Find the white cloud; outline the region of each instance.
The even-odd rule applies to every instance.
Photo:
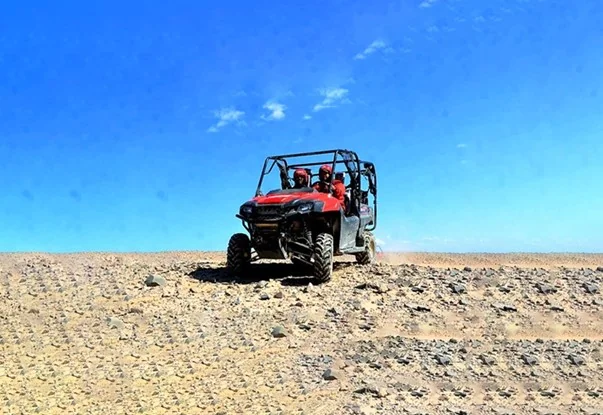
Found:
[[[320,90],[320,93],[324,98],[322,102],[315,105],[312,111],[316,112],[328,108],[332,108],[336,107],[335,103],[342,102],[346,102],[346,97],[349,91],[348,89],[337,87],[339,88],[327,88]]]
[[[313,117],[310,115],[306,114],[303,116],[303,120],[309,120]]]
[[[430,7],[438,1],[436,0],[423,0],[419,5],[420,8],[428,8]]]
[[[225,126],[234,122],[239,123],[239,124],[244,122],[240,119],[246,114],[242,111],[232,108],[226,108],[214,112],[215,117],[219,120],[217,123],[210,127],[206,131],[214,133],[219,131],[219,129]]]
[[[354,59],[357,60],[361,60],[374,53],[378,50],[386,48],[387,46],[385,42],[381,40],[374,40],[368,47],[364,49],[364,51],[355,55]]]
[[[460,148],[466,148],[467,146],[468,145],[464,143],[460,143],[455,147]]]
[[[269,110],[271,114],[267,115],[262,115],[262,119],[267,120],[280,120],[286,117],[284,112],[287,107],[283,104],[278,103],[270,101],[264,104],[263,108]]]

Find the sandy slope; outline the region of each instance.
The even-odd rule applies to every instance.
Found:
[[[224,253],[185,252],[152,254],[87,253],[66,255],[32,254],[0,254],[0,403],[1,413],[93,413],[280,414],[517,413],[603,413],[603,267],[603,255],[534,255],[386,254],[376,266],[359,267],[342,257],[331,283],[310,286],[311,280],[288,264],[256,264],[251,281],[231,282],[223,272]],[[149,274],[166,279],[164,286],[146,286]]]

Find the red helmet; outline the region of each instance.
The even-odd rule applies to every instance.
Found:
[[[332,169],[330,165],[325,164],[320,167],[319,172],[328,172],[330,174],[332,173]]]
[[[308,174],[306,170],[301,168],[297,169],[296,169],[294,173],[294,179],[301,177],[306,178],[308,177]]]

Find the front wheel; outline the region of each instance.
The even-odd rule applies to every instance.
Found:
[[[364,233],[365,247],[364,252],[358,253],[355,255],[357,263],[364,265],[370,264],[375,261],[376,253],[376,241],[374,237],[371,232],[367,231]]]
[[[333,253],[334,249],[333,236],[327,233],[320,233],[316,238],[314,249],[314,254],[315,260],[313,269],[315,278],[320,282],[326,282],[330,280],[333,272]]]
[[[237,233],[231,237],[228,244],[227,257],[227,269],[231,275],[241,275],[246,271],[251,261],[251,245],[249,237],[245,234],[241,233]]]

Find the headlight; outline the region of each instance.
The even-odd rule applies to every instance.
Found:
[[[250,214],[254,211],[253,210],[252,206],[242,206],[241,209],[241,214]]]
[[[311,211],[313,208],[313,204],[311,203],[301,204],[297,209],[297,212],[301,213],[305,213]]]

